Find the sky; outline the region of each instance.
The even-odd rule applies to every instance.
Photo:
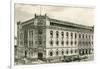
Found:
[[[50,5],[52,6],[48,5],[44,5],[30,4],[15,4],[14,11],[14,15],[15,21],[14,19],[15,25],[15,36],[17,36],[17,31],[16,33],[17,29],[17,24],[16,26],[17,21],[21,21],[22,22],[32,18],[34,18],[34,14],[41,15],[39,14],[43,15],[47,14],[48,17],[55,19],[66,21],[72,22],[78,24],[80,24],[88,26],[93,26],[94,24],[94,8],[90,7],[81,7],[67,6],[54,6]]]

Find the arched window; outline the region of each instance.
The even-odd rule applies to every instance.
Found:
[[[86,37],[87,39],[87,35],[86,33]]]
[[[77,43],[77,41],[75,41],[75,46]]]
[[[71,33],[71,38],[73,38],[73,33]]]
[[[50,43],[51,47],[53,44],[53,40],[51,40]]]
[[[93,42],[92,40],[92,44],[93,46]]]
[[[68,43],[70,42],[66,41],[66,45],[70,44]]]
[[[64,55],[64,51],[62,50],[61,54],[62,52],[62,55]]]
[[[61,44],[64,45],[64,41],[62,41]]]
[[[73,41],[71,41],[71,45],[73,45]]]
[[[59,55],[59,53],[60,52],[56,51],[56,55]]]
[[[89,54],[91,54],[91,49],[89,49]]]
[[[64,32],[61,32],[62,38],[64,38]]]
[[[51,29],[50,33],[51,39],[53,36],[53,31]]]
[[[58,39],[59,35],[59,32],[57,30],[56,32],[56,36]]]
[[[75,49],[75,53],[77,53],[77,49]]]
[[[51,56],[53,56],[53,52],[51,50],[49,54]]]
[[[82,36],[84,39],[84,34]]]
[[[86,54],[88,54],[88,49],[86,49]]]
[[[59,45],[59,41],[57,39],[56,44]]]
[[[68,51],[68,50],[66,50],[66,54],[70,53]]]
[[[75,32],[75,38],[77,38],[77,34]]]
[[[68,32],[66,33],[67,39],[69,37],[69,33]]]
[[[79,38],[81,38],[81,34],[79,34]]]
[[[73,50],[70,51],[72,55],[73,51]]]
[[[84,49],[82,49],[82,55],[84,55],[85,51],[84,53]]]

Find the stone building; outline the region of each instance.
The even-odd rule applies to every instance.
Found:
[[[81,25],[65,21],[58,20],[50,18],[45,14],[46,15],[36,15],[35,13],[35,17],[26,21],[22,22],[19,21],[17,24],[17,40],[18,50],[17,50],[19,53],[17,55],[19,59],[24,58],[35,60],[36,59],[48,61],[52,61],[54,62],[59,61],[64,59],[64,55],[66,59],[67,57],[72,56],[72,57],[79,56],[88,56],[92,54],[93,54],[93,27]]]

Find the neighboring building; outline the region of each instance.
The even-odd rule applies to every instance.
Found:
[[[93,54],[93,35],[94,31],[93,27],[87,26],[76,24],[69,22],[58,20],[50,18],[46,15],[42,16],[44,15],[36,15],[35,13],[35,17],[31,19],[24,22],[20,22],[20,20],[17,24],[17,42],[19,54],[18,55],[19,58],[35,59],[38,59],[48,61],[52,61],[54,62],[59,61],[64,59],[64,55],[67,59],[67,57],[71,56],[75,57],[73,56],[88,56],[92,54]]]

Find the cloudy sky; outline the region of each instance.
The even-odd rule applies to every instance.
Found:
[[[47,16],[49,16],[51,18],[52,18],[65,21],[73,22],[79,24],[90,26],[93,26],[94,24],[94,9],[92,8],[88,8],[76,7],[72,6],[74,7],[64,6],[50,6],[42,5],[28,4],[15,4],[15,10],[14,8],[15,12],[15,36],[16,34],[16,25],[17,21],[21,21],[22,22],[27,20],[31,18],[34,18],[34,15],[35,13],[39,15],[39,14],[44,15],[46,12]]]

